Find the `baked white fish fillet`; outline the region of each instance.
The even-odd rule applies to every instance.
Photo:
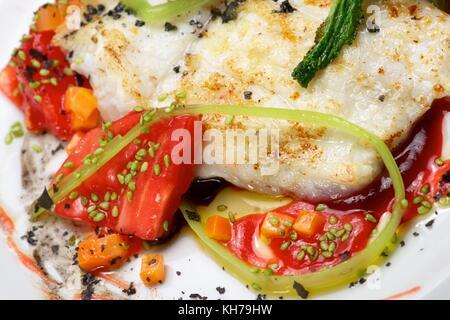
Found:
[[[289,0],[296,11],[289,13],[278,13],[281,1],[263,0],[248,0],[240,5],[237,20],[222,24],[221,18],[208,20],[210,8],[175,19],[172,23],[178,26],[177,32],[168,32],[160,25],[134,28],[135,18],[126,14],[118,20],[103,17],[102,24],[95,23],[89,24],[71,36],[61,38],[60,44],[68,51],[72,51],[73,68],[91,79],[103,116],[110,120],[123,115],[137,104],[160,106],[168,105],[158,101],[159,95],[169,93],[172,97],[178,92],[187,92],[187,104],[221,103],[226,104],[244,104],[318,111],[340,116],[376,134],[392,148],[405,138],[413,124],[428,110],[435,99],[450,95],[450,17],[424,0],[384,1],[366,1],[366,6],[374,6],[379,12],[380,32],[370,33],[364,24],[373,13],[367,13],[355,39],[329,67],[319,73],[306,90],[291,78],[291,72],[313,45],[316,31],[328,15],[331,0]],[[263,176],[256,165],[202,165],[197,169],[200,177],[218,176],[247,189],[274,194],[294,194],[304,198],[324,199],[342,196],[365,186],[381,172],[381,161],[373,149],[357,139],[332,129],[315,127],[311,124],[297,124],[277,121],[238,117],[230,124],[220,117],[211,117],[205,120],[205,128],[280,128],[280,169],[276,175]],[[204,27],[200,37],[192,32],[192,20],[199,20]],[[181,66],[179,74],[171,70],[177,65]],[[244,97],[244,92],[252,92],[250,100]],[[278,156],[270,153],[268,158]]]

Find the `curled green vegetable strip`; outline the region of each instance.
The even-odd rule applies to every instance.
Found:
[[[172,18],[187,11],[195,9],[202,6],[211,1],[212,0],[174,0],[163,4],[152,6],[149,4],[147,0],[122,0],[121,2],[126,6],[134,11],[139,18],[147,23],[162,21]]]
[[[114,157],[124,148],[147,130],[150,125],[164,117],[188,114],[198,115],[207,114],[219,114],[235,116],[247,116],[300,122],[339,129],[358,138],[363,139],[373,145],[382,159],[391,177],[395,192],[395,201],[391,218],[385,227],[363,251],[356,254],[348,260],[334,267],[313,273],[295,276],[268,276],[252,273],[251,266],[236,257],[219,243],[206,236],[202,222],[192,218],[192,213],[196,210],[186,202],[180,206],[190,226],[215,257],[226,269],[244,282],[261,291],[270,294],[294,295],[299,284],[310,291],[315,292],[345,284],[353,280],[372,263],[374,263],[392,239],[401,220],[404,210],[400,202],[405,198],[405,191],[401,174],[389,149],[379,138],[362,128],[336,116],[309,111],[236,105],[203,105],[169,110],[149,111],[143,114],[140,122],[124,136],[116,136],[105,148],[104,152],[95,164],[84,164],[72,173],[64,178],[58,186],[58,192],[49,194],[55,204],[59,202],[96,172],[100,168]]]
[[[302,61],[294,70],[292,74],[293,78],[298,81],[300,85],[306,88],[317,72],[327,67],[340,53],[345,45],[349,44],[353,41],[362,16],[362,6],[363,0],[335,0],[330,13],[325,24],[318,31],[317,43],[307,54]]]
[[[211,239],[206,235],[202,219],[192,219],[192,214],[196,209],[185,201],[182,205],[181,209],[189,225],[218,262],[229,272],[254,289],[272,295],[288,295],[293,296],[297,295],[298,283],[311,292],[317,292],[347,284],[356,279],[367,267],[376,262],[382,252],[391,242],[401,221],[404,211],[401,202],[405,197],[405,189],[400,171],[389,149],[382,140],[369,132],[341,118],[330,115],[307,111],[237,106],[218,106],[210,105],[191,108],[177,112],[206,114],[213,113],[239,116],[240,115],[294,121],[341,129],[343,131],[356,137],[361,138],[372,144],[383,160],[392,180],[395,192],[395,201],[390,219],[386,226],[364,250],[357,253],[348,260],[336,266],[316,272],[294,276],[267,276],[261,273],[252,273],[252,267],[235,256],[218,242]]]

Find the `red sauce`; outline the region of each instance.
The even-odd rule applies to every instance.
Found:
[[[347,259],[355,253],[365,248],[372,231],[378,223],[367,221],[365,214],[369,213],[378,221],[385,211],[391,211],[394,197],[394,191],[388,174],[385,170],[380,178],[357,194],[351,196],[326,203],[328,208],[319,213],[326,217],[327,221],[322,232],[308,239],[300,236],[294,241],[288,238],[280,239],[272,239],[268,244],[274,255],[273,261],[259,257],[252,246],[255,232],[259,234],[261,225],[265,215],[257,214],[244,217],[233,223],[232,232],[232,239],[225,244],[236,256],[252,265],[261,268],[266,268],[274,263],[278,264],[273,274],[283,275],[296,274],[314,271],[329,266],[333,266]],[[446,162],[443,166],[438,166],[434,161],[441,156],[443,140],[442,128],[444,116],[450,111],[450,99],[443,99],[435,102],[431,109],[413,129],[408,140],[394,151],[394,156],[401,171],[406,190],[406,195],[409,205],[403,218],[403,223],[419,215],[417,210],[423,203],[413,204],[414,199],[420,196],[426,201],[433,203],[437,194],[450,191],[449,186],[440,182],[442,175],[450,170],[450,162]],[[339,238],[335,238],[336,248],[331,257],[325,257],[319,254],[314,258],[307,254],[301,260],[297,259],[297,255],[308,246],[312,246],[320,253],[320,244],[323,239],[323,234],[333,228],[337,230],[343,229],[344,224],[351,224],[352,230],[349,237],[344,242]],[[290,204],[276,211],[296,217],[303,210],[314,211],[317,204],[308,203],[300,200],[296,200]],[[424,194],[421,190],[427,183],[430,187],[430,192]],[[289,248],[282,250],[281,245],[287,241],[291,242]],[[332,215],[338,220],[332,224],[328,221]]]

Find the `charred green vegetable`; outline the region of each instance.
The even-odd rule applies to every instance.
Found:
[[[324,24],[319,28],[315,46],[311,49],[303,60],[294,70],[292,75],[294,79],[298,81],[300,85],[306,88],[317,72],[327,67],[340,53],[343,48],[347,44],[351,44],[355,37],[356,31],[360,23],[362,15],[362,6],[363,0],[336,0],[333,5],[329,16]]]

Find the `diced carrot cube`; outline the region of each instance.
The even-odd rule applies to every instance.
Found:
[[[229,219],[217,215],[209,217],[206,223],[206,234],[211,238],[220,241],[227,241],[231,240],[232,235],[232,231],[231,226]]]
[[[79,265],[85,272],[91,272],[99,269],[103,269],[107,270],[119,267],[128,256],[129,245],[120,234],[112,234],[99,238],[93,236],[81,241],[78,248],[78,259]]]
[[[293,228],[296,232],[309,238],[322,231],[324,226],[326,222],[326,218],[322,215],[318,213],[310,211],[301,211],[296,220],[293,226]]]
[[[289,231],[292,227],[294,220],[294,218],[289,215],[284,214],[275,212],[268,212],[263,222],[261,229],[261,235],[269,239],[276,238],[284,238],[289,235]]]
[[[160,284],[164,281],[165,277],[165,272],[164,257],[159,254],[145,254],[142,258],[140,276],[145,285],[150,286],[154,286]]]
[[[65,109],[72,113],[72,128],[77,131],[80,130],[88,130],[94,128],[98,125],[99,118],[99,114],[97,108],[97,101],[91,89],[84,88],[80,87],[71,87],[67,89],[65,96]]]
[[[50,4],[46,4],[39,9],[37,13],[36,26],[36,30],[39,32],[51,31],[55,31],[64,21],[64,17],[58,7],[54,5]]]

